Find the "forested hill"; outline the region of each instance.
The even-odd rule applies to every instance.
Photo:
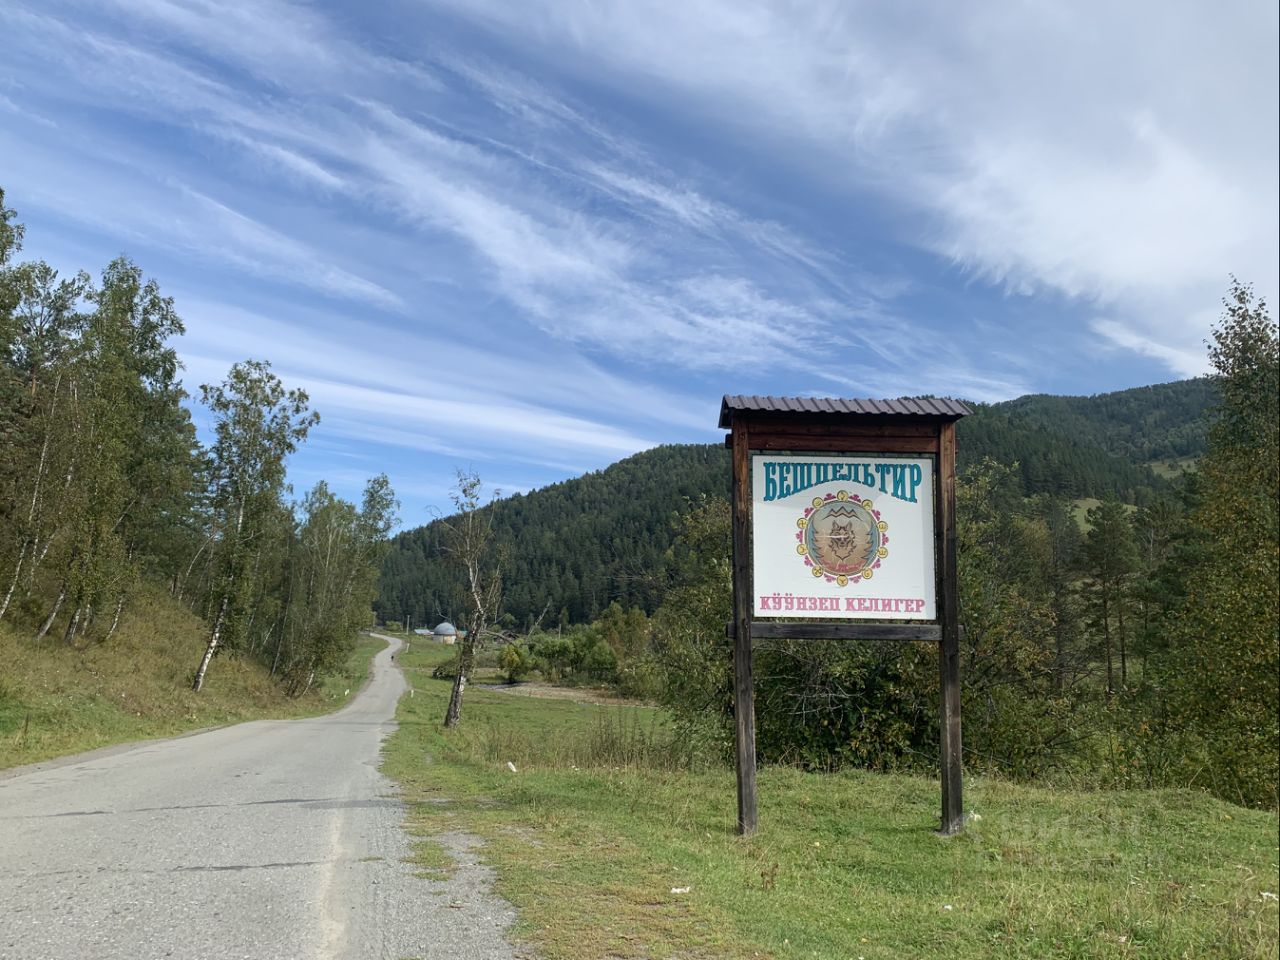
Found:
[[[1204,452],[1208,422],[1207,411],[1217,398],[1213,382],[1205,377],[1086,397],[1030,395],[995,405],[974,405],[975,413],[958,424],[958,455],[960,468],[985,457],[1019,464],[1026,494],[1047,493],[1075,498],[1115,498],[1130,503],[1142,503],[1164,485],[1149,465],[1197,458]]]
[[[505,610],[523,625],[547,608],[550,621],[582,622],[595,618],[611,601],[652,610],[660,600],[667,580],[664,559],[673,535],[673,521],[691,498],[729,494],[729,457],[721,445],[666,445],[632,456],[602,470],[493,504],[495,531],[505,550]],[[1139,504],[1169,485],[1148,464],[1197,457],[1205,450],[1206,412],[1216,396],[1211,380],[1195,379],[1088,397],[1028,396],[995,405],[975,405],[974,415],[960,422],[958,440],[960,470],[984,457],[1019,465],[1025,494],[1046,493],[1069,498],[1112,498]],[[432,625],[458,611],[457,574],[442,560],[440,524],[434,523],[399,534],[384,564],[377,610],[380,618]]]
[[[522,623],[534,618],[549,604],[549,619],[555,623],[562,609],[571,623],[589,619],[614,600],[651,610],[662,599],[664,554],[670,545],[674,521],[690,498],[729,495],[728,451],[713,445],[665,445],[631,456],[605,469],[521,495],[510,496],[493,504],[495,534],[504,551],[504,609]],[[380,596],[374,608],[383,620],[410,617],[414,625],[432,625],[455,614],[457,577],[442,559],[442,524],[435,522],[399,535],[384,562]]]

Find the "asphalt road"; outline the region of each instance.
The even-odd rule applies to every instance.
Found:
[[[0,957],[4,960],[96,960],[162,958],[270,960],[348,958],[448,958],[452,960],[507,960],[515,955],[503,936],[514,915],[488,892],[491,876],[476,861],[473,842],[465,836],[446,836],[461,866],[447,883],[415,878],[403,860],[410,850],[393,784],[377,771],[380,742],[393,728],[394,706],[407,685],[390,657],[400,643],[392,643],[375,657],[371,682],[342,710],[326,717],[291,721],[262,721],[80,758],[0,780]]]

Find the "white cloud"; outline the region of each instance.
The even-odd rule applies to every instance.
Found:
[[[682,396],[645,403],[643,382],[608,376],[601,364],[621,362],[662,373],[810,376],[861,393],[932,390],[996,399],[1023,388],[1026,366],[958,339],[942,363],[923,350],[919,325],[891,303],[911,287],[898,276],[874,277],[837,246],[761,214],[676,149],[665,164],[579,103],[494,61],[405,36],[399,50],[422,48],[427,65],[387,54],[317,7],[293,2],[117,1],[106,8],[71,1],[14,10],[18,56],[46,56],[58,69],[31,75],[34,95],[170,125],[214,145],[210,176],[166,176],[164,162],[97,141],[92,156],[55,156],[45,176],[71,188],[41,193],[41,202],[98,230],[186,253],[193,261],[399,313],[433,334],[451,321],[423,290],[442,279],[474,301],[484,290],[518,308],[543,363],[575,371],[532,388],[515,322],[505,325],[491,370],[523,377],[538,406],[582,417],[578,378],[622,406],[671,424],[703,422]],[[489,4],[476,0],[455,9],[544,56],[554,69],[698,120],[794,177],[809,178],[836,218],[868,198],[891,205],[909,239],[956,262],[971,278],[1019,293],[1059,293],[1082,300],[1101,342],[1194,373],[1206,315],[1232,270],[1271,292],[1275,276],[1274,94],[1248,85],[1272,51],[1251,36],[1228,58],[1220,48],[1247,13],[1228,9],[1219,22],[1044,4],[941,9],[925,19],[889,5],[736,3]],[[355,211],[376,221],[396,260],[372,269],[345,221]],[[36,150],[16,162],[25,183],[36,182],[49,155]],[[1232,136],[1251,110],[1261,117],[1254,142]],[[367,387],[370,381],[316,369],[317,376]],[[306,354],[296,330],[279,338]],[[250,172],[251,191],[225,174]],[[22,96],[10,90],[12,107],[30,112]],[[546,333],[568,359],[550,357]]]
[[[216,6],[198,1],[147,0],[114,7],[125,29],[120,36],[71,25],[45,13],[19,13],[31,46],[52,49],[64,70],[42,79],[57,96],[129,111],[157,123],[181,124],[250,159],[261,176],[311,198],[335,198],[397,216],[431,245],[448,239],[455,250],[470,250],[484,281],[543,331],[597,354],[636,363],[699,370],[796,366],[794,358],[839,314],[866,313],[890,287],[821,253],[779,223],[750,216],[669,176],[637,148],[539,85],[491,63],[443,56],[440,73],[478,91],[504,113],[521,150],[491,137],[485,126],[466,132],[428,120],[434,86],[408,110],[393,103],[407,97],[381,83],[396,61],[369,53],[341,36],[313,10],[282,3]],[[118,220],[133,236],[165,239],[253,275],[303,283],[321,292],[401,310],[409,294],[369,280],[314,253],[309,243],[247,216],[215,187],[182,185],[183,198],[141,205],[199,217],[180,238],[172,227],[135,209]],[[230,85],[224,71],[207,67],[207,59],[250,70],[284,94],[270,97]],[[70,215],[105,222],[118,214],[111,203],[92,204]],[[276,54],[260,39],[274,31],[289,34]],[[312,84],[308,64],[335,72]],[[144,44],[156,27],[167,32],[166,43]],[[838,292],[844,306],[834,310],[829,293]]]
[[[655,245],[653,236],[641,236],[628,221],[570,208],[508,160],[409,120],[380,105],[364,104],[377,126],[349,151],[348,158],[372,175],[368,190],[413,222],[463,238],[492,272],[500,290],[543,329],[555,335],[637,363],[674,363],[693,370],[745,364],[757,370],[778,357],[761,349],[811,338],[823,325],[815,307],[768,295],[746,276],[708,272],[704,265],[680,263],[678,254],[690,240],[673,230],[659,234],[667,249]],[[701,231],[717,219],[726,230],[738,225],[801,262],[810,254],[776,225],[749,220],[728,208],[633,177],[601,177],[602,167],[588,170],[612,188],[663,200],[661,207],[687,223],[690,209],[702,207]]]
[[[0,149],[8,150],[11,159],[5,171],[8,186],[21,195],[25,204],[42,207],[113,238],[111,256],[124,245],[184,252],[198,263],[228,265],[243,273],[390,310],[405,308],[398,294],[339,265],[316,248],[268,226],[180,182],[165,182],[163,177],[144,178],[111,159],[100,149],[92,170],[79,166],[66,154],[52,154],[26,144],[20,145],[0,131]]]
[[[576,357],[531,354],[516,356],[461,345],[454,340],[380,326],[368,326],[363,337],[354,334],[352,319],[313,311],[283,319],[177,292],[188,332],[181,346],[188,363],[187,386],[221,379],[231,363],[250,357],[275,357],[282,342],[291,345],[275,364],[275,372],[291,386],[304,386],[325,418],[320,432],[451,456],[482,459],[510,455],[525,463],[562,463],[566,456],[581,458],[584,453],[625,455],[654,445],[633,424],[648,424],[670,429],[710,429],[715,411],[682,395],[627,380]]]
[[[1160,360],[1181,377],[1194,377],[1204,373],[1206,365],[1203,349],[1194,351],[1176,348],[1141,335],[1126,326],[1112,319],[1096,318],[1089,325],[1090,329],[1111,344]],[[1202,329],[1207,331],[1214,318],[1201,312]]]
[[[0,93],[0,110],[19,116],[28,121],[37,123],[51,129],[57,129],[56,122],[18,106],[13,100]]]
[[[219,257],[249,272],[287,280],[298,280],[318,291],[391,309],[403,309],[405,304],[398,295],[319,256],[314,248],[245,215],[212,198],[186,187],[179,187],[199,212],[202,222],[212,227],[216,248],[206,242],[193,244],[195,251]]]
[[[296,151],[229,128],[209,127],[209,133],[213,136],[223,138],[259,157],[263,163],[295,179],[300,179],[328,191],[342,190],[346,185],[344,179],[334,174],[319,162]]]
[[[1228,271],[1250,279],[1274,299],[1277,286],[1277,9],[1274,4],[940,4],[928,10],[868,2],[768,3],[604,0],[588,5],[550,0],[517,4],[468,0],[441,4],[543,54],[560,68],[613,83],[621,92],[721,126],[795,171],[853,191],[887,195],[921,214],[916,241],[1019,293],[1047,289],[1102,304],[1132,335],[1125,345],[1186,371],[1185,357],[1204,334],[1203,307],[1218,302]]]
[[[420,64],[373,53],[346,39],[333,23],[306,4],[265,0],[113,0],[105,6],[115,7],[123,21],[144,21],[165,31],[169,37],[216,54],[224,60],[250,70],[258,79],[294,92],[300,89],[346,90],[354,82],[380,82],[431,90],[439,89],[439,82]],[[72,5],[101,11],[105,4],[79,2]]]

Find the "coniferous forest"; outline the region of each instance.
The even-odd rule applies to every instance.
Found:
[[[0,193],[0,622],[35,645],[108,645],[135,599],[163,595],[199,614],[205,625],[204,657],[191,664],[190,684],[197,692],[224,653],[259,659],[290,694],[299,695],[346,660],[358,627],[365,625],[396,504],[386,476],[371,478],[358,505],[338,498],[322,481],[295,503],[286,478],[286,460],[319,421],[304,391],[287,388],[263,360],[237,362],[220,383],[201,385],[199,399],[212,418],[214,438],[206,447],[198,440],[174,344],[184,331],[176,305],[129,259],[115,259],[96,279],[83,271],[65,278],[45,263],[18,260],[25,230]]]
[[[730,465],[727,450],[718,445],[666,445],[629,457],[607,468],[529,493],[501,499],[491,507],[496,534],[506,550],[505,611],[520,625],[531,623],[545,611],[552,622],[576,623],[594,620],[611,602],[652,612],[663,598],[668,580],[669,553],[677,528],[673,520],[701,498],[728,497]],[[1213,380],[1201,378],[1088,397],[1031,396],[1000,404],[973,404],[974,414],[958,423],[959,467],[963,471],[987,460],[1010,466],[1009,483],[1024,497],[1051,497],[1068,501],[1110,500],[1137,508],[1173,496],[1179,485],[1167,476],[1204,454],[1210,410],[1217,396]],[[441,549],[442,526],[437,522],[397,535],[384,565],[377,611],[385,619],[436,623],[455,614],[457,574]]]
[[[1212,376],[1092,397],[1033,396],[977,408],[959,424],[958,504],[965,765],[970,771],[1039,782],[1107,786],[1190,786],[1241,804],[1276,807],[1280,745],[1280,528],[1276,514],[1280,488],[1280,359],[1275,322],[1248,287],[1235,283],[1208,343]],[[724,630],[731,611],[729,461],[722,446],[659,446],[585,477],[492,503],[492,576],[501,576],[506,633],[494,661],[512,682],[535,672],[555,681],[604,683],[670,708],[685,747],[728,758],[732,744],[731,647]],[[937,652],[929,645],[774,642],[755,652],[758,747],[761,760],[816,769],[937,770]],[[466,623],[466,605],[443,543],[450,518],[399,535],[384,564],[377,608],[382,618],[429,626],[448,616]]]

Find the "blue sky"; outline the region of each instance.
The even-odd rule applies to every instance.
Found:
[[[188,331],[179,345],[192,391],[244,357],[267,358],[288,385],[306,387],[324,420],[290,468],[298,492],[323,477],[350,496],[375,472],[389,472],[410,526],[445,504],[455,467],[475,468],[491,486],[517,492],[596,468],[657,443],[712,441],[723,392],[863,396],[931,393],[994,401],[1030,392],[1093,393],[1202,373],[1205,338],[1232,272],[1275,301],[1279,255],[1277,6],[1253,2],[884,4],[663,0],[428,0],[357,4],[263,0],[2,0],[0,17],[0,183],[29,229],[25,256],[92,272],[126,252],[175,297]]]

